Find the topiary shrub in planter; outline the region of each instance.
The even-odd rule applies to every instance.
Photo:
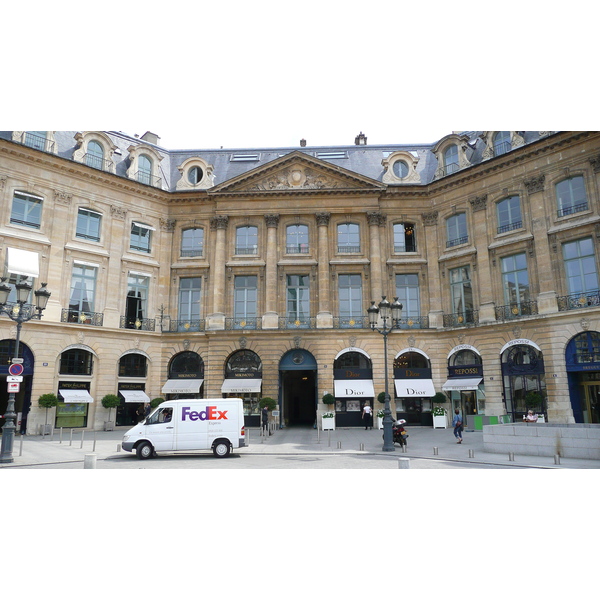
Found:
[[[272,398],[268,397],[264,397],[259,400],[259,406],[261,409],[266,406],[269,411],[274,411],[277,407],[277,401]]]
[[[433,400],[432,398],[434,404],[442,404],[447,402],[448,400],[447,396],[443,393],[442,392],[438,392],[433,396]]]
[[[385,392],[383,391],[379,393],[377,397],[377,401],[382,404],[385,404]]]
[[[46,408],[45,424],[42,435],[48,434],[48,409],[57,406],[58,402],[58,398],[55,394],[51,393],[41,395],[38,399],[38,404],[42,407]]]
[[[110,412],[112,408],[116,408],[120,403],[120,399],[117,395],[111,394],[107,394],[101,399],[101,403],[103,407],[108,409],[108,421],[105,422],[104,427],[105,431],[112,431],[114,427],[114,423],[110,419]]]
[[[156,397],[150,401],[150,405],[152,409],[154,409],[166,400],[160,397]]]
[[[335,402],[335,398],[332,393],[328,393],[323,395],[322,402],[327,405],[333,405]]]

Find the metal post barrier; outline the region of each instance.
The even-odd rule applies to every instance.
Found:
[[[328,430],[328,445],[330,448],[331,444],[331,430]]]
[[[437,456],[438,454],[439,448],[437,447],[433,447],[433,452],[434,456]]]
[[[343,442],[339,441],[337,443],[337,449],[341,449],[342,447],[342,443]]]
[[[410,459],[408,458],[399,458],[398,461],[398,468],[401,469],[409,469],[410,467]]]
[[[59,443],[62,444],[63,427],[60,428]]]
[[[559,463],[560,465],[560,456],[561,455],[558,454],[554,455],[554,463],[558,465]]]
[[[82,433],[81,438],[81,442],[80,449],[84,448],[83,447],[84,440],[84,436],[85,430],[82,430],[81,435]]]
[[[19,452],[19,456],[22,456],[23,442],[24,435],[22,433],[20,437],[21,438],[20,441]]]
[[[96,467],[96,454],[86,454],[84,457],[84,469],[95,469]]]
[[[402,446],[402,453],[407,453],[407,445],[405,444],[403,445]]]
[[[474,458],[474,451],[473,449],[469,449],[469,458]]]
[[[94,430],[93,433],[93,452],[95,452],[96,446],[96,430]]]
[[[514,461],[514,454],[513,452],[509,452],[509,461]]]
[[[117,444],[117,448],[116,451],[119,452],[121,451],[121,444],[119,444],[121,443]]]
[[[70,429],[70,440],[69,445],[72,446],[73,429]]]
[[[359,447],[359,451],[364,451],[364,443],[360,443]]]
[[[53,441],[54,431],[54,426],[51,426],[50,437],[50,441]]]
[[[320,431],[321,431],[317,426],[317,443],[320,443]]]

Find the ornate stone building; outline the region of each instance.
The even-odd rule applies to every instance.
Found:
[[[139,139],[119,132],[0,132],[0,252],[7,284],[15,285],[28,273],[36,290],[43,281],[52,294],[42,318],[23,325],[20,352],[26,370],[16,398],[22,429],[34,434],[45,421],[47,412],[36,403],[40,394],[55,392],[61,401],[48,418],[57,427],[102,428],[110,415],[100,402],[106,394],[118,394],[122,403],[112,415],[117,425],[131,425],[141,402],[157,397],[238,395],[244,397],[249,426],[258,423],[258,398],[268,395],[279,402],[282,421],[289,426],[318,423],[323,411],[335,409],[337,426],[357,426],[366,400],[381,408],[377,398],[384,389],[383,339],[368,327],[367,309],[372,301],[397,297],[404,307],[399,327],[389,335],[390,392],[394,412],[413,423],[431,424],[432,395],[443,391],[447,409],[461,407],[473,428],[505,417],[518,420],[531,405],[550,422],[599,422],[600,376],[599,210],[600,133],[594,132],[520,132],[455,132],[432,144],[370,146],[362,133],[351,146],[270,148],[168,151],[150,131]],[[0,415],[6,410],[8,366],[14,354],[15,324],[3,314],[0,319]],[[24,250],[32,260],[31,270],[14,266],[13,250]],[[325,392],[336,396],[333,407],[321,403]]]

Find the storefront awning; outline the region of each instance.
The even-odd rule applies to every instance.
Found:
[[[62,397],[65,403],[92,403],[93,399],[87,390],[83,389],[59,389],[59,393]]]
[[[224,380],[223,384],[221,389],[222,393],[252,393],[261,391],[262,379],[252,379],[230,378]]]
[[[6,269],[9,274],[15,274],[35,278],[39,277],[39,256],[37,252],[34,252],[7,247]]]
[[[478,387],[482,380],[482,378],[471,378],[461,379],[455,378],[453,379],[449,379],[442,385],[442,390],[447,391],[477,390]]]
[[[185,394],[194,393],[199,393],[201,387],[203,383],[203,379],[168,379],[161,391],[164,394],[176,394],[181,393]]]
[[[435,396],[435,391],[432,379],[394,379],[397,397],[416,397],[429,398]]]
[[[335,398],[374,398],[375,394],[372,380],[335,380],[334,382]]]
[[[150,399],[143,390],[119,390],[119,392],[124,398],[126,403],[149,403]]]

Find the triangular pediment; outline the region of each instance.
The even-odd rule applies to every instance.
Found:
[[[317,190],[334,192],[351,191],[378,191],[386,187],[382,183],[367,177],[308,155],[300,151],[293,152],[222,183],[212,188],[209,194],[252,194],[302,192],[308,192]]]

